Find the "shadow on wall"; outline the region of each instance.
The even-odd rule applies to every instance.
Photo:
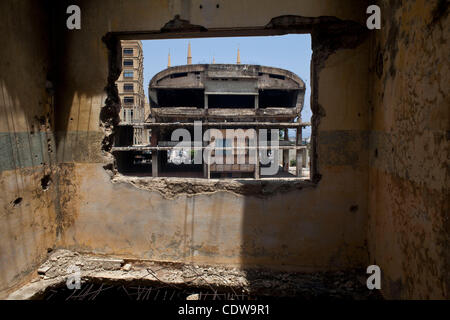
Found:
[[[71,67],[79,63],[69,46],[73,45],[88,48],[90,42],[85,39],[96,36],[87,30],[83,31],[86,37],[76,38],[82,42],[75,44],[66,27],[65,14],[67,1],[2,1],[0,5],[0,20],[3,42],[8,44],[0,53],[0,162],[2,194],[0,198],[1,213],[0,218],[0,297],[6,289],[26,280],[25,276],[39,265],[46,256],[48,250],[54,247],[58,231],[57,225],[61,220],[60,200],[64,191],[59,179],[57,164],[64,161],[85,160],[99,155],[99,148],[88,142],[98,138],[100,147],[104,134],[98,132],[98,112],[92,109],[92,105],[103,105],[97,99],[105,98],[104,87],[105,80],[92,81],[88,86],[82,86],[80,79],[104,73],[107,79],[107,68],[97,65],[83,70]],[[94,54],[101,54],[107,50],[100,41]],[[81,118],[87,114],[91,116],[90,122]],[[80,110],[86,105],[90,106],[90,111]],[[69,70],[78,70],[75,75]],[[77,92],[84,93],[80,97]]]
[[[140,254],[142,249],[151,258],[200,263],[237,264],[248,270],[248,281],[256,287],[263,281],[268,280],[271,275],[252,272],[255,268],[262,267],[271,270],[285,270],[308,273],[304,281],[309,281],[319,273],[330,272],[339,278],[337,273],[367,266],[367,249],[365,245],[367,208],[365,204],[367,195],[362,191],[367,181],[359,178],[367,176],[367,172],[359,173],[350,165],[343,169],[337,165],[329,170],[329,176],[322,182],[319,175],[314,177],[318,185],[306,187],[302,190],[282,189],[265,193],[265,189],[273,188],[269,182],[262,182],[262,192],[242,195],[229,191],[189,193],[189,190],[182,190],[184,184],[174,187],[184,194],[170,200],[155,194],[148,201],[150,206],[145,215],[138,211],[142,203],[131,209],[127,217],[119,210],[127,205],[108,202],[110,212],[120,212],[119,217],[107,217],[115,229],[120,226],[112,219],[135,220],[134,214],[147,220],[146,225],[140,225],[131,236],[128,230],[121,233],[131,243],[136,242],[138,246],[143,242],[135,236],[145,232],[145,226],[154,231],[149,237],[148,247],[132,247],[125,249]],[[335,39],[325,49],[323,43],[319,55],[323,60],[339,48],[354,48],[363,40],[361,28],[351,23],[345,25],[346,32],[339,41]],[[111,86],[118,76],[116,66],[120,63],[114,53],[110,54],[110,71],[108,82]],[[317,27],[312,34],[324,42],[328,28],[321,29]],[[135,189],[120,193],[124,198],[130,194],[137,203],[141,197]],[[316,99],[313,105],[315,120],[313,134],[317,127],[320,115]],[[117,50],[116,41],[112,36],[104,38],[111,51]],[[312,28],[310,20],[298,17],[300,26]],[[330,18],[325,25],[333,30],[329,25],[342,23]],[[343,187],[341,181],[350,178],[360,182],[350,181]],[[317,81],[312,95],[317,99]],[[88,236],[91,243],[95,243],[96,236]],[[100,239],[99,243],[106,243],[109,235],[104,239]],[[177,207],[184,202],[184,212]],[[338,157],[345,151],[337,148]],[[118,244],[116,239],[107,250]],[[109,91],[109,96],[115,96],[115,91]],[[319,276],[317,283],[325,281]],[[184,213],[184,223],[179,222]],[[353,203],[362,203],[360,208]],[[106,108],[107,113],[114,111]]]
[[[54,224],[56,203],[55,198],[55,188],[53,184],[55,167],[53,125],[53,108],[52,97],[54,90],[49,80],[50,66],[49,41],[49,22],[45,7],[41,3],[28,1],[1,1],[0,6],[0,20],[2,43],[6,44],[0,53],[0,186],[1,192],[0,201],[0,298],[4,295],[9,288],[24,281],[24,277],[44,259],[47,253],[47,248],[53,247],[55,236]]]
[[[163,232],[173,239],[164,250],[157,241],[167,241],[162,234],[156,234],[151,247],[156,249],[149,254],[161,257],[170,252],[164,259],[175,261],[182,261],[189,264],[214,264],[234,266],[244,269],[248,286],[252,294],[288,295],[306,299],[315,298],[360,298],[365,299],[377,297],[375,293],[369,291],[365,285],[365,268],[367,264],[367,251],[361,244],[366,232],[361,223],[361,217],[354,219],[355,215],[365,216],[363,212],[357,213],[358,208],[348,208],[341,210],[347,200],[343,199],[332,201],[335,209],[330,212],[329,203],[325,204],[321,197],[317,197],[314,187],[306,187],[302,190],[292,191],[288,193],[278,192],[268,196],[248,195],[238,196],[229,192],[220,192],[192,196],[177,200],[184,203],[184,221],[181,226],[165,226],[158,221],[157,233]],[[327,206],[327,214],[322,214]]]
[[[78,177],[83,183],[71,176],[72,168],[84,161],[102,165],[101,150],[108,151],[110,135],[118,117],[117,96],[114,83],[120,72],[120,59],[117,39],[106,38],[104,43],[100,41],[102,35],[94,32],[88,28],[80,30],[76,35],[67,32],[63,13],[68,2],[63,1],[53,9],[54,23],[51,49],[55,62],[52,77],[56,91],[55,104],[55,116],[56,147],[61,174],[60,179],[55,179],[57,197],[54,222],[47,231],[52,241],[43,242],[37,250],[42,258],[48,244],[53,245],[56,232],[61,232],[66,219],[70,216],[66,210],[80,211],[75,226],[67,232],[67,239],[74,233],[74,245],[79,249],[101,249],[112,251],[130,252],[137,255],[150,251],[139,237],[151,228],[155,231],[154,221],[159,222],[157,230],[168,242],[168,251],[175,252],[174,256],[164,256],[165,252],[160,252],[160,257],[178,261],[185,259],[186,255],[193,261],[216,261],[224,263],[233,261],[245,268],[263,266],[274,270],[281,269],[309,272],[332,271],[355,267],[364,261],[361,237],[365,230],[353,234],[353,228],[362,226],[365,209],[361,209],[358,219],[354,219],[347,203],[350,193],[336,190],[336,184],[326,189],[327,181],[321,181],[319,186],[288,192],[283,189],[261,196],[256,193],[242,196],[228,191],[184,197],[187,210],[191,215],[187,217],[185,212],[184,230],[174,237],[170,232],[181,226],[172,222],[181,215],[173,203],[177,200],[162,199],[131,187],[126,190],[112,184],[104,171],[95,176],[89,176],[88,165],[84,166]],[[123,203],[127,196],[131,199],[146,201],[144,206],[133,208],[136,216],[132,215],[127,202]],[[70,196],[76,197],[80,188],[83,197],[96,197],[92,201],[65,203]],[[94,230],[100,224],[104,225],[104,233],[80,231],[80,226]],[[34,60],[29,55],[36,50],[27,47],[28,56],[22,63],[27,67]],[[43,77],[35,81],[45,87],[45,77],[36,71],[31,77]],[[311,20],[298,17],[298,28],[304,28]],[[105,182],[95,195],[90,195],[91,187]],[[256,284],[260,279],[249,271],[248,280]],[[17,228],[26,237],[37,234]],[[104,212],[104,220],[100,220],[95,212]],[[87,68],[80,68],[88,65],[87,61],[97,62]],[[282,26],[271,26],[282,32]],[[104,132],[98,126],[99,116]],[[147,225],[141,225],[142,219],[147,219]],[[109,62],[104,59],[109,50]],[[124,228],[124,222],[129,223],[129,228]],[[150,209],[140,212],[146,205]],[[186,239],[186,234],[191,234],[191,239]],[[99,194],[106,195],[100,201]],[[23,269],[31,267],[25,263]],[[16,84],[19,89],[24,84]]]
[[[54,66],[52,75],[55,80],[55,124],[56,146],[59,163],[72,162],[102,162],[101,150],[108,151],[111,144],[110,139],[110,134],[106,134],[118,121],[118,100],[111,99],[112,94],[108,96],[106,90],[111,90],[109,85],[106,89],[105,84],[109,83],[108,72],[108,65],[115,57],[104,58],[107,54],[111,54],[115,50],[108,50],[104,42],[100,40],[102,36],[87,28],[82,28],[74,32],[67,29],[66,24],[67,15],[65,10],[72,2],[64,0],[53,2],[51,9],[53,20],[53,35],[51,47],[53,55]],[[114,67],[110,69],[110,77],[121,72]],[[96,61],[96,63],[89,64],[85,61]]]

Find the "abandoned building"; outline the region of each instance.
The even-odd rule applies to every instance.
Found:
[[[121,103],[120,118],[120,124],[132,128],[133,135],[132,142],[133,145],[142,145],[149,141],[149,132],[141,125],[149,115],[149,106],[145,97],[143,83],[144,79],[143,74],[143,55],[142,42],[138,40],[121,40],[122,56],[122,71],[116,83],[117,85],[119,98]]]
[[[298,76],[286,70],[265,66],[240,64],[240,56],[238,51],[236,64],[192,64],[191,48],[189,43],[186,65],[170,67],[156,74],[150,81],[149,90],[151,117],[138,125],[152,131],[150,144],[137,146],[123,145],[131,140],[121,136],[132,132],[122,130],[116,137],[116,146],[111,150],[116,154],[119,171],[138,170],[151,172],[153,177],[172,175],[187,177],[229,177],[236,178],[251,177],[257,179],[261,176],[260,163],[261,153],[277,153],[282,149],[282,171],[289,177],[302,177],[303,161],[306,157],[306,146],[302,145],[302,128],[310,124],[301,121],[301,113],[306,85]],[[200,147],[195,150],[194,141],[187,148],[173,148],[179,143],[171,139],[173,132],[179,128],[187,128],[190,137],[199,136]],[[276,129],[284,131],[284,139],[280,144],[278,140],[276,150],[266,149],[262,152],[259,139],[262,135],[259,129],[264,129],[264,145],[272,144],[270,130]],[[289,150],[296,151],[296,172],[289,174]],[[136,157],[144,159],[149,150],[152,156],[151,169],[142,162],[136,161]],[[296,130],[296,142],[289,141],[288,128]],[[222,153],[219,161],[206,161],[205,152],[209,152],[211,158],[217,159],[218,153]],[[198,164],[192,164],[191,152],[198,152]],[[174,154],[183,154],[184,160],[177,163]],[[201,123],[200,133],[194,133],[194,125]],[[269,177],[280,177],[277,160],[276,171]],[[213,150],[206,150],[210,143],[214,144]],[[210,134],[207,140],[202,139],[205,134]],[[220,138],[214,137],[214,131],[219,134]],[[279,140],[279,135],[276,131],[275,138]]]
[[[449,165],[449,28],[448,1],[329,0],[227,1],[162,0],[158,1],[0,0],[0,38],[4,44],[0,53],[0,299],[32,299],[60,286],[66,287],[67,277],[78,274],[83,283],[113,281],[120,286],[133,283],[156,287],[163,281],[197,294],[210,285],[227,292],[245,292],[250,295],[364,298],[376,292],[384,299],[450,299]],[[118,141],[118,137],[133,137],[120,122],[131,120],[123,99],[131,95],[119,93],[117,83],[127,68],[121,41],[208,37],[269,36],[291,34],[310,34],[312,46],[311,73],[311,146],[309,179],[254,179],[258,171],[241,167],[230,174],[242,177],[244,171],[253,178],[220,179],[231,172],[222,167],[198,168],[198,177],[165,176],[162,159],[157,170],[150,168],[152,158],[161,159],[171,146],[168,131],[184,127],[189,131],[198,118],[205,128],[298,128],[303,86],[301,80],[285,70],[253,65],[190,64],[170,67],[158,74],[149,85],[152,121],[132,124],[153,130],[150,141]],[[147,175],[122,175],[119,147],[148,147]],[[381,269],[381,288],[370,290],[366,285],[368,266],[375,265]],[[368,29],[368,5],[380,6],[381,29]],[[77,5],[81,13],[80,28],[68,28],[68,6]],[[184,103],[168,94],[178,89]],[[233,108],[239,116],[224,122]],[[281,141],[279,147],[299,148]]]

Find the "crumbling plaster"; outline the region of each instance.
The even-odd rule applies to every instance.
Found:
[[[198,2],[192,1],[189,10],[178,7],[179,1],[148,2],[134,1],[77,2],[82,9],[82,30],[70,31],[65,28],[67,1],[59,1],[51,8],[53,38],[49,45],[53,54],[51,79],[55,90],[55,107],[54,136],[58,167],[53,176],[54,189],[49,190],[56,199],[53,225],[51,231],[58,247],[65,247],[80,251],[126,255],[157,260],[173,260],[194,263],[269,266],[273,268],[314,271],[343,269],[363,266],[367,260],[365,244],[367,205],[366,193],[362,192],[367,184],[367,170],[359,157],[350,157],[336,161],[324,156],[333,149],[327,148],[319,155],[322,178],[319,184],[299,187],[293,182],[265,195],[259,191],[254,195],[227,190],[189,195],[181,194],[172,199],[157,191],[144,190],[129,183],[116,183],[109,177],[112,158],[108,151],[108,138],[117,120],[114,92],[104,90],[107,83],[115,81],[118,75],[114,67],[116,58],[102,40],[107,33],[122,32],[133,34],[159,29],[178,14],[191,23],[209,28],[228,28],[221,35],[283,33],[287,30],[263,30],[272,18],[290,13],[300,16],[334,16],[341,20],[361,21],[362,17],[354,14],[353,8],[338,6],[332,1],[308,2],[286,2],[282,5],[268,1],[262,13],[251,12],[239,21],[243,9],[236,3],[222,2],[220,11],[204,15],[206,11],[198,12]],[[351,56],[367,56],[367,44],[359,45],[358,41],[351,45]],[[3,280],[3,288],[19,283],[22,279],[15,273],[16,278]],[[359,103],[347,108],[352,113],[363,112],[365,105]],[[320,77],[327,75],[326,61],[321,59]],[[367,68],[361,68],[358,76],[362,83],[367,77]],[[354,152],[364,152],[364,143],[356,142]],[[337,87],[332,85],[336,99],[344,99]],[[294,27],[298,30],[305,22],[294,18]],[[332,112],[333,105],[323,105],[324,117],[327,111]],[[358,131],[350,130],[347,137],[356,134],[357,140],[361,135]],[[289,27],[289,20],[287,24],[277,22],[277,28]],[[346,139],[338,138],[344,151]],[[329,141],[333,140],[333,130],[328,130]],[[261,6],[260,1],[244,4]],[[352,1],[355,7],[362,7],[358,1]],[[29,250],[38,251],[35,246],[29,245]],[[318,19],[306,23],[318,24]],[[323,199],[327,199],[334,205],[329,205]],[[296,239],[301,229],[301,239]],[[332,51],[340,49],[337,44]]]
[[[0,298],[17,285],[24,283],[30,275],[46,257],[48,248],[53,247],[56,239],[55,218],[58,207],[55,190],[56,180],[53,174],[56,169],[55,142],[52,127],[53,121],[52,84],[47,80],[51,67],[49,48],[49,18],[46,14],[47,7],[35,1],[1,1],[0,6],[0,42],[3,48],[0,53],[0,231]]]
[[[448,298],[448,164],[448,93],[445,86],[448,82],[448,9],[442,9],[442,1],[380,1],[383,15],[382,30],[371,32],[371,39],[362,35],[356,27],[365,25],[367,3],[363,1],[306,0],[298,1],[217,1],[219,8],[205,1],[170,1],[106,0],[102,1],[47,1],[48,7],[40,7],[36,1],[1,2],[0,21],[6,27],[1,39],[9,39],[0,55],[3,99],[2,131],[11,137],[10,159],[35,159],[29,145],[44,146],[38,154],[45,162],[3,161],[1,177],[2,189],[0,247],[0,297],[26,281],[52,246],[93,253],[193,263],[257,266],[298,271],[343,270],[377,263],[383,271],[382,293],[389,298]],[[314,47],[312,85],[313,129],[316,134],[313,182],[309,185],[291,184],[266,194],[247,192],[245,184],[236,183],[236,189],[211,190],[210,186],[190,185],[178,195],[147,187],[149,183],[138,179],[123,182],[112,174],[109,136],[117,119],[113,89],[104,87],[117,79],[116,60],[101,38],[108,34],[145,38],[151,30],[153,38],[177,16],[193,25],[191,33],[165,32],[160,37],[274,34],[297,30],[312,31]],[[82,9],[82,30],[69,31],[65,27],[66,7],[77,3]],[[347,37],[334,36],[343,30],[312,28],[321,20],[317,17],[330,17],[351,23],[345,25]],[[44,191],[39,181],[50,172],[52,184]],[[171,181],[161,181],[165,191],[172,188]],[[193,188],[207,188],[207,192],[188,192]],[[35,138],[36,127],[40,130],[39,139]],[[46,19],[52,16],[51,29]],[[31,139],[13,140],[22,136]]]
[[[383,294],[389,298],[407,298],[424,299],[449,297],[449,236],[450,232],[449,215],[448,171],[449,143],[449,98],[448,94],[449,72],[448,56],[449,50],[448,38],[449,32],[448,1],[408,1],[402,5],[388,1],[379,1],[383,14],[382,29],[373,36],[371,64],[373,88],[371,98],[370,166],[369,217],[369,249],[371,262],[378,264],[383,271]]]

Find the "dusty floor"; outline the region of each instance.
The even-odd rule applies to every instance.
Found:
[[[293,273],[251,269],[245,270],[236,268],[204,266],[146,261],[138,261],[116,258],[83,254],[66,250],[58,250],[49,254],[48,260],[37,270],[35,278],[29,283],[11,294],[7,299],[83,300],[90,300],[108,298],[139,300],[183,300],[187,299],[254,300],[269,298],[332,299],[380,299],[379,293],[368,290],[365,283],[366,277],[364,270],[351,270],[322,273]],[[81,285],[80,290],[68,289],[66,285],[67,279],[74,276],[77,267],[80,273]]]

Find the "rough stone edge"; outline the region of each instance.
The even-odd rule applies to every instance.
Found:
[[[240,196],[254,196],[260,198],[266,198],[281,193],[285,193],[306,188],[315,188],[316,184],[308,180],[304,180],[296,178],[290,178],[270,180],[234,179],[227,180],[215,179],[186,178],[164,177],[153,178],[143,177],[131,177],[117,174],[111,179],[112,183],[128,183],[139,189],[149,191],[157,192],[166,199],[173,199],[180,196],[206,195],[221,192],[228,192]]]

